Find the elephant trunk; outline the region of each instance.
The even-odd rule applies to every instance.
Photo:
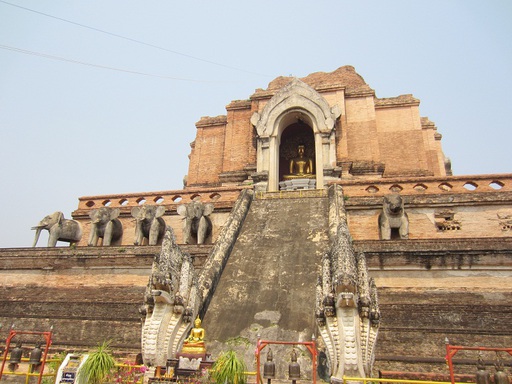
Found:
[[[38,226],[31,228],[34,230],[36,230],[34,241],[32,246],[35,247],[38,241],[41,231],[44,228],[40,226]]]

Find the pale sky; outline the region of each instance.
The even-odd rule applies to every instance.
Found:
[[[1,200],[5,214],[0,222],[0,247],[31,247],[34,233],[30,228],[46,215],[58,210],[70,218],[81,196],[181,189],[183,176],[187,173],[190,145],[196,135],[195,123],[203,116],[223,115],[230,100],[249,98],[256,88],[264,88],[278,75],[303,77],[317,71],[330,72],[343,65],[352,65],[381,98],[410,93],[421,100],[420,115],[429,117],[437,125],[445,154],[452,159],[454,175],[510,173],[510,148],[512,141],[509,94],[512,90],[512,1],[433,0],[425,1],[343,1],[252,1],[97,0],[0,0],[0,156]],[[38,246],[45,246],[47,237],[41,236]]]

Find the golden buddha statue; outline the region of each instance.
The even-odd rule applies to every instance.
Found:
[[[311,158],[305,156],[305,146],[301,144],[297,148],[297,152],[298,156],[290,160],[289,167],[290,174],[282,176],[286,180],[301,178],[314,178],[313,167],[313,162]]]
[[[205,330],[201,326],[201,321],[198,315],[194,322],[194,327],[191,329],[189,337],[185,339],[182,350],[182,353],[193,354],[204,354],[206,350],[204,342]]]

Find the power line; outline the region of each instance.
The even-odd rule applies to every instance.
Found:
[[[45,13],[32,9],[8,2],[4,0],[0,0],[0,2],[11,6],[41,15],[78,26],[84,28],[112,36],[146,46],[154,48],[189,58],[211,64],[235,70],[260,76],[271,77],[268,75],[266,75],[223,64],[186,54],[163,47],[131,38],[107,31],[62,18]]]
[[[152,77],[156,77],[164,79],[194,82],[211,83],[226,83],[226,81],[212,81],[200,80],[184,78],[172,77],[164,75],[153,74],[147,73],[131,70],[107,66],[80,61],[47,54],[39,52],[32,51],[10,46],[2,45],[0,43],[0,49],[3,49],[16,52],[45,58],[55,60],[77,64],[99,68],[128,73]]]

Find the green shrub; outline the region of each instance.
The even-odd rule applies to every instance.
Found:
[[[90,352],[88,357],[80,369],[78,376],[78,384],[100,384],[111,372],[115,365],[115,362],[108,342],[104,341],[103,343],[98,345],[97,348]]]
[[[235,351],[229,349],[229,351],[222,353],[218,358],[212,368],[210,377],[213,379],[216,384],[246,384],[246,375],[245,377],[246,367],[244,361],[237,356]]]

